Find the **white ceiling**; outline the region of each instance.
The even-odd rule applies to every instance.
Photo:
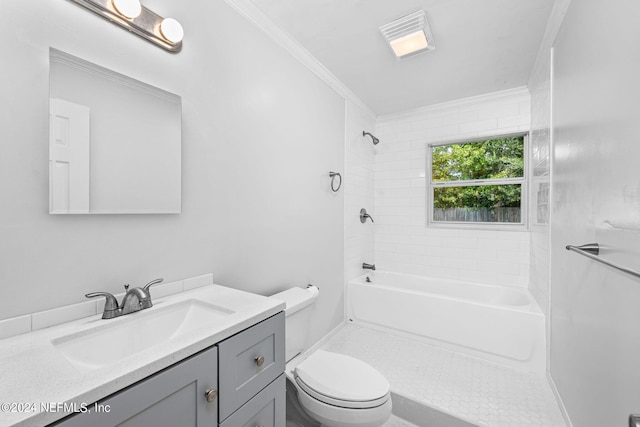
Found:
[[[392,113],[447,101],[526,85],[539,47],[554,0],[252,0],[264,13],[287,31],[366,104],[378,114]],[[419,9],[425,9],[437,49],[399,62],[379,34],[378,26]]]

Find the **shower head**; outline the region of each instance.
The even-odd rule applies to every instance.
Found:
[[[373,144],[376,145],[380,142],[378,138],[375,137],[375,136],[368,132],[363,131],[362,133],[363,137],[367,135],[369,135],[372,139]]]

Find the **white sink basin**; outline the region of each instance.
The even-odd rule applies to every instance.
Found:
[[[51,343],[81,372],[86,372],[115,363],[134,354],[142,351],[198,329],[215,326],[216,322],[234,313],[233,311],[197,300],[192,299],[161,308],[142,311],[111,320],[103,320],[101,326],[54,339]]]

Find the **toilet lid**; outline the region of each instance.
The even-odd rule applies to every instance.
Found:
[[[390,385],[383,375],[365,362],[352,357],[321,350],[317,350],[295,368],[295,375],[297,383],[308,393],[317,399],[335,406],[361,408],[379,406],[389,398]]]

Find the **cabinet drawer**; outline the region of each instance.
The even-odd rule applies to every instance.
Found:
[[[262,322],[225,340],[218,345],[219,353],[219,414],[220,420],[224,420],[245,403],[284,372],[285,365],[284,338],[284,311]]]
[[[279,377],[222,423],[221,422],[220,427],[252,427],[256,426],[265,427],[281,427],[285,425],[285,375],[281,374]]]

